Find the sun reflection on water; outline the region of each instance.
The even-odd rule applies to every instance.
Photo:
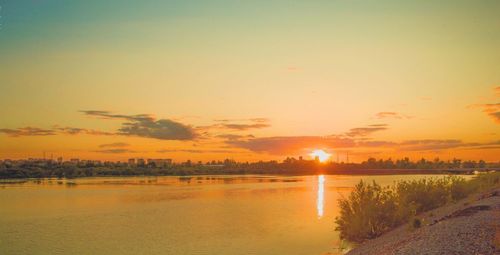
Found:
[[[322,218],[322,217],[324,213],[324,185],[325,179],[324,175],[319,175],[318,178],[318,184],[317,203],[317,214],[319,219]]]

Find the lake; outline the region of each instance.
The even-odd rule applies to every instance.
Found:
[[[50,179],[0,183],[0,254],[232,254],[337,254],[348,245],[340,241],[335,228],[334,219],[338,214],[337,200],[343,196],[347,196],[352,188],[360,179],[377,181],[382,184],[392,184],[395,180],[427,177],[423,175],[350,176],[321,175],[317,176],[278,176],[244,175],[238,176],[149,177],[89,178],[66,180]]]

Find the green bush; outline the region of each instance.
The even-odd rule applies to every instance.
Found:
[[[457,201],[462,199],[466,197],[471,193],[477,190],[477,188],[473,183],[472,181],[467,181],[462,178],[458,178],[454,176],[450,177],[451,178],[452,178],[450,186],[450,192],[451,198],[453,201]]]
[[[448,201],[449,193],[448,189],[451,179],[444,178],[440,179],[432,179],[426,179],[398,182],[395,186],[395,190],[398,196],[398,201],[399,205],[409,208],[409,207],[413,207],[416,214],[436,208],[443,205]]]
[[[389,230],[413,219],[410,225],[416,228],[421,226],[421,220],[414,217],[416,215],[464,198],[474,192],[500,186],[500,173],[494,173],[480,174],[468,181],[461,177],[452,176],[440,178],[432,178],[408,181],[400,181],[391,186],[383,187],[374,182],[370,184],[361,181],[356,186],[348,198],[339,199],[340,214],[335,221],[337,225],[336,230],[340,231],[340,237],[349,241],[358,242],[377,237]]]
[[[390,189],[382,187],[376,183],[368,184],[361,181],[350,195],[348,199],[340,199],[339,204],[342,213],[336,220],[338,225],[337,230],[340,230],[341,238],[357,242],[367,239],[373,238],[378,236],[395,225],[400,223],[397,214],[397,207],[395,194]]]

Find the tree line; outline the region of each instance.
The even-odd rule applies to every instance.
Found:
[[[500,168],[500,162],[488,163],[482,160],[476,161],[454,159],[445,161],[438,159],[431,160],[421,159],[417,161],[412,161],[408,158],[404,158],[395,160],[370,158],[360,163],[331,162],[321,163],[319,161],[288,158],[281,162],[276,161],[238,162],[229,159],[219,162],[195,163],[188,161],[181,163],[159,166],[149,164],[140,166],[121,163],[106,165],[89,163],[77,165],[69,164],[63,164],[51,161],[41,164],[36,162],[24,161],[14,164],[9,164],[4,162],[0,164],[0,178],[69,178],[103,176],[155,176],[170,175],[181,176],[185,175],[232,174],[295,174],[299,175],[320,174],[369,174],[374,172],[368,170],[377,170],[381,173],[390,174],[392,170],[416,170],[408,173],[444,173],[448,170],[461,169],[477,169]]]

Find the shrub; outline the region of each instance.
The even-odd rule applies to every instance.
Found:
[[[389,230],[406,222],[410,222],[410,226],[417,228],[421,226],[421,219],[415,218],[417,214],[431,210],[451,202],[457,201],[466,197],[470,194],[477,191],[500,186],[500,173],[494,172],[493,173],[481,174],[468,181],[461,177],[454,176],[439,178],[432,178],[408,181],[400,181],[391,186],[382,187],[375,182],[368,184],[362,181],[356,185],[348,198],[339,199],[340,214],[335,221],[337,225],[336,230],[340,231],[340,237],[349,241],[358,242],[377,237]]]
[[[398,196],[399,205],[405,207],[414,207],[414,214],[416,214],[436,208],[445,204],[449,201],[450,192],[449,191],[451,184],[456,181],[465,180],[462,178],[454,178],[444,177],[446,178],[437,179],[433,178],[398,182],[395,186],[395,190]]]
[[[361,181],[350,195],[348,199],[341,199],[339,202],[342,214],[336,220],[338,226],[337,228],[340,232],[341,238],[357,242],[379,236],[382,233],[399,223],[396,213],[397,209],[396,200],[393,192],[386,187],[382,187],[376,183],[368,184]]]
[[[450,191],[451,198],[453,201],[457,201],[462,199],[466,197],[471,193],[477,190],[477,188],[470,180],[469,182],[465,181],[465,179],[453,176],[449,178],[451,178]]]

